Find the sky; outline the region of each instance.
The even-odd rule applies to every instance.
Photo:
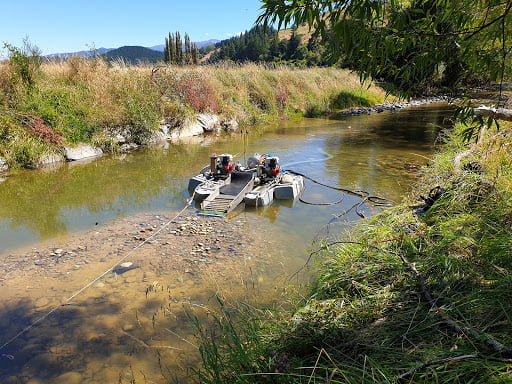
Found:
[[[223,40],[252,28],[256,19],[260,13],[261,2],[257,0],[149,0],[142,1],[127,0],[4,0],[2,6],[2,13],[0,17],[0,56],[5,56],[4,42],[21,48],[26,37],[45,54],[75,52],[98,48],[115,48],[126,45],[137,45],[149,47],[164,44],[167,33],[179,31],[183,37],[185,33],[189,34],[191,41],[196,42],[212,39]]]

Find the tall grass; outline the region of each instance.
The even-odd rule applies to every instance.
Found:
[[[130,140],[139,144],[147,142],[153,131],[163,122],[179,128],[184,121],[201,112],[216,113],[227,119],[237,119],[241,124],[250,125],[290,115],[316,115],[328,113],[334,109],[351,106],[376,104],[384,100],[385,92],[377,87],[362,86],[357,77],[347,71],[330,68],[297,69],[250,64],[229,66],[166,67],[130,66],[122,62],[108,63],[100,59],[87,59],[74,57],[64,61],[60,60],[48,61],[30,69],[30,85],[23,81],[12,61],[0,62],[0,110],[2,126],[0,140],[0,156],[5,157],[12,167],[35,164],[43,151],[31,140],[41,144],[45,152],[60,152],[63,146],[81,142],[99,144],[110,150],[109,133],[121,129],[128,134]],[[33,128],[29,122],[40,119],[50,134],[60,136],[62,140],[51,145],[40,136],[32,134]],[[18,146],[13,144],[27,137],[27,142]],[[23,154],[17,154],[17,148],[22,148]]]
[[[382,213],[362,224],[348,238],[321,244],[316,263],[318,270],[307,302],[279,321],[269,322],[259,315],[245,320],[240,328],[223,330],[229,334],[236,332],[255,332],[252,324],[267,321],[272,330],[256,331],[265,343],[265,351],[274,350],[289,357],[290,369],[278,378],[272,377],[267,381],[302,383],[512,383],[512,318],[510,311],[512,296],[512,159],[509,152],[512,134],[512,127],[503,127],[498,131],[487,131],[476,144],[465,144],[461,137],[464,127],[458,126],[446,138],[447,142],[425,170],[425,174],[407,201]],[[231,375],[226,379],[219,379],[214,383],[241,382],[245,371],[236,365],[230,352],[216,347],[217,358],[229,363]],[[446,190],[425,213],[419,214],[416,209],[422,204],[419,195],[426,195],[437,185]],[[260,342],[245,343],[240,335],[241,347],[261,352]],[[209,340],[204,338],[203,345],[208,346]],[[236,354],[250,354],[245,350]]]

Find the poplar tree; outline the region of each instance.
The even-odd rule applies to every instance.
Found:
[[[192,43],[187,32],[184,36],[185,42],[182,42],[180,31],[170,33],[165,39],[164,59],[166,63],[181,65],[199,65],[199,50],[196,43]]]
[[[198,47],[196,43],[193,43],[192,46],[192,50],[191,54],[192,58],[192,64],[194,65],[198,65],[199,63],[199,51]]]
[[[169,63],[170,61],[168,47],[169,49],[169,40],[166,36],[165,40],[164,57],[164,61],[165,63]]]
[[[189,33],[185,33],[185,51],[184,64],[191,64],[192,60],[192,50],[190,38],[188,34]]]
[[[175,40],[176,64],[181,65],[183,64],[183,44],[180,33],[178,30],[175,35]]]
[[[169,59],[169,63],[171,64],[175,64],[176,62],[176,55],[175,42],[175,38],[173,34],[171,33],[169,33],[169,39],[168,37],[169,42],[168,51]]]

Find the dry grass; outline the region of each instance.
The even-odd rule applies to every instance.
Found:
[[[286,67],[258,65],[254,64],[205,66],[131,66],[121,61],[112,64],[100,59],[88,59],[74,57],[65,61],[51,60],[44,63],[30,74],[34,84],[29,87],[18,81],[12,67],[5,63],[0,65],[0,109],[27,115],[34,119],[42,119],[50,129],[63,136],[64,143],[101,141],[105,131],[118,128],[131,130],[133,141],[142,143],[159,124],[170,123],[177,127],[194,114],[206,112],[218,114],[227,119],[237,119],[241,125],[247,126],[289,115],[319,115],[328,113],[335,108],[350,107],[357,103],[370,105],[385,101],[385,92],[376,86],[362,86],[357,76],[345,70],[330,68],[317,68],[297,69]],[[0,144],[0,155],[16,166],[10,151],[6,151],[10,140],[2,140]],[[26,165],[35,159],[28,153]],[[24,133],[22,126],[16,129]],[[9,130],[16,130],[11,124]]]

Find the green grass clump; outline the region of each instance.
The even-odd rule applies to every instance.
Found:
[[[324,382],[329,383],[512,383],[512,318],[510,311],[512,296],[512,159],[508,152],[512,135],[512,126],[481,134],[478,142],[470,145],[459,138],[465,127],[458,126],[446,138],[446,144],[425,170],[425,174],[408,200],[364,222],[347,239],[321,244],[316,263],[318,269],[307,301],[279,321],[273,320],[264,332],[256,330],[266,349],[286,354],[291,364],[290,370],[280,380],[296,383]],[[417,209],[422,203],[418,195],[428,195],[430,190],[438,185],[446,190],[424,214],[417,214]],[[242,372],[231,359],[231,382],[238,382]],[[258,343],[252,335],[253,344],[239,343],[242,349],[251,349]],[[218,359],[225,357],[223,349],[217,349]],[[260,323],[266,319],[256,316],[253,320]],[[227,383],[220,379],[215,383]]]

